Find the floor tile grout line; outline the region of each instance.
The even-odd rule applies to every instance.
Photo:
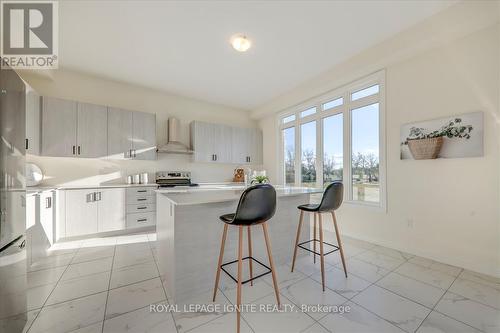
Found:
[[[417,332],[425,321],[434,310],[443,298],[454,283],[458,277],[459,274],[460,276],[461,270],[460,272],[450,285],[439,299],[435,304],[431,310],[420,324],[415,331],[416,332]]]
[[[47,297],[42,305],[39,309],[40,309],[33,320],[32,320],[31,324],[27,330],[26,329],[26,333],[28,333],[31,329],[43,310],[45,306],[46,303],[52,294],[59,284],[59,283],[71,264],[74,258],[79,251],[81,247],[74,253],[69,263],[55,284],[53,288]]]
[[[106,296],[106,300],[105,302],[103,319],[101,329],[101,333],[105,332],[104,331],[104,325],[106,320],[107,306],[109,297],[109,293],[110,289],[111,281],[113,273],[113,269],[116,252],[116,242],[115,240],[115,245],[113,253],[113,257],[111,265],[111,270],[108,283],[108,288]]]
[[[168,299],[168,295],[165,289],[163,281],[161,274],[156,257],[155,258],[154,251],[156,249],[153,249],[152,242],[150,241],[148,236],[146,236],[148,240],[148,242],[150,249],[157,271],[159,277],[160,283],[164,292],[164,294],[168,304],[170,304],[170,300]],[[179,333],[179,332],[175,318],[175,317],[172,312],[170,314],[172,318],[175,328],[176,332]],[[157,240],[154,241],[156,248],[156,244]]]
[[[434,310],[430,313],[434,312],[438,313],[448,318],[463,324],[467,326],[472,328],[477,331],[480,332],[486,333],[486,331],[479,329],[458,319],[451,317],[451,316],[441,312],[438,310]]]
[[[362,305],[353,300],[353,299],[364,291],[371,287],[371,286],[376,285],[376,283],[382,279],[386,276],[393,272],[408,261],[410,259],[406,259],[405,261],[396,267],[392,270],[388,270],[390,271],[384,276],[378,279],[361,291],[356,295],[352,297],[349,301],[353,303],[379,318],[383,320],[389,324],[405,332],[409,332],[408,331],[398,326],[386,319],[368,309]]]

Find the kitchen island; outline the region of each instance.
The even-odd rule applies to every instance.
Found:
[[[197,295],[213,289],[224,222],[219,221],[219,215],[235,212],[240,197],[245,187],[240,185],[208,185],[195,188],[157,190],[157,223],[158,259],[160,272],[170,301],[182,304]],[[321,189],[276,186],[277,207],[275,216],[268,222],[273,257],[276,266],[291,263],[299,215],[298,205],[309,203],[311,194],[323,192]],[[262,228],[253,226],[252,233],[253,256],[264,263],[268,263]],[[230,226],[225,246],[224,262],[235,260],[237,255],[238,228]],[[309,216],[305,213],[301,239],[305,240],[309,239]],[[298,256],[306,255],[305,251],[299,251]]]

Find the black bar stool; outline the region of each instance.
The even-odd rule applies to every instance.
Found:
[[[266,184],[260,184],[247,188],[241,195],[237,208],[236,213],[221,215],[219,219],[225,223],[222,238],[213,296],[215,302],[221,270],[230,276],[237,284],[237,332],[240,333],[240,322],[241,286],[249,282],[253,285],[252,281],[267,274],[271,273],[272,275],[275,293],[278,305],[280,307],[280,301],[276,275],[273,261],[267,227],[267,221],[274,216],[276,208],[276,192],[273,186]],[[250,226],[262,224],[270,267],[269,267],[252,257],[251,231]],[[225,242],[229,225],[233,225],[239,227],[238,255],[238,259],[227,263],[222,264]],[[243,228],[247,226],[248,236],[248,256],[243,258]],[[242,281],[242,264],[243,260],[248,260],[250,275],[250,279]],[[266,268],[267,271],[253,278],[252,261]],[[238,275],[236,279],[223,267],[238,262]]]
[[[343,199],[343,184],[340,182],[334,182],[329,184],[325,190],[320,204],[307,204],[299,206],[300,214],[299,224],[298,226],[291,270],[293,273],[296,258],[297,250],[299,247],[314,254],[313,259],[315,263],[315,256],[319,254],[321,262],[322,288],[325,292],[325,281],[324,256],[339,250],[346,278],[347,278],[347,272],[343,249],[337,224],[335,213],[342,203]],[[338,246],[323,241],[322,213],[331,213],[334,225]],[[304,212],[309,212],[314,214],[314,235],[312,240],[299,243],[300,232],[303,221]],[[316,216],[318,216],[319,222],[319,241],[316,237]],[[324,254],[324,243],[334,249]],[[313,251],[303,245],[312,242],[313,242]],[[316,253],[316,242],[319,242],[320,249],[320,253]]]

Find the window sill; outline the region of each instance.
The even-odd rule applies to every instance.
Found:
[[[365,202],[361,201],[349,200],[345,200],[344,203],[353,206],[361,207],[378,212],[385,213],[387,212],[387,208],[381,203]]]

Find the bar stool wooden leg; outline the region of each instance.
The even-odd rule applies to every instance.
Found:
[[[301,228],[303,220],[303,215],[304,213],[301,209],[300,214],[299,223],[298,225],[296,238],[294,250],[292,265],[291,272],[293,272],[296,258],[298,247],[299,240],[300,236]]]
[[[225,243],[227,235],[228,225],[224,224],[223,234],[221,242],[220,254],[219,257],[217,269],[216,276],[214,291],[213,296],[213,302],[215,302],[220,276],[221,268],[224,252]]]
[[[251,230],[250,226],[247,227],[248,239],[248,249],[249,257],[251,258],[252,256],[252,247],[251,234]],[[254,278],[253,277],[253,271],[252,260],[253,259],[249,259],[249,269],[250,279]],[[253,281],[250,281],[250,285],[253,286]]]
[[[321,213],[318,213],[319,217],[319,228],[320,248],[320,255],[321,267],[322,285],[323,293],[325,290],[325,278],[324,259],[324,254],[323,237],[322,218],[322,217]]]
[[[241,291],[242,283],[242,266],[243,244],[243,226],[239,226],[239,231],[238,254],[238,267],[237,290],[237,333],[241,332],[240,331],[241,311],[240,312],[241,302],[241,295],[242,289]]]
[[[263,222],[262,225],[265,238],[266,246],[272,274],[273,282],[278,307],[280,307],[280,301],[279,292],[275,270],[274,264],[271,252],[271,247],[267,229],[267,222]]]
[[[317,226],[317,213],[313,212],[314,217],[313,238],[313,251],[316,252],[316,242]],[[313,261],[314,265],[316,261],[316,255],[317,254],[313,253]]]
[[[347,272],[346,265],[343,248],[341,241],[340,234],[337,224],[336,217],[334,211],[331,212],[335,230],[335,232],[340,253],[344,270],[345,274],[346,279],[347,277]]]

